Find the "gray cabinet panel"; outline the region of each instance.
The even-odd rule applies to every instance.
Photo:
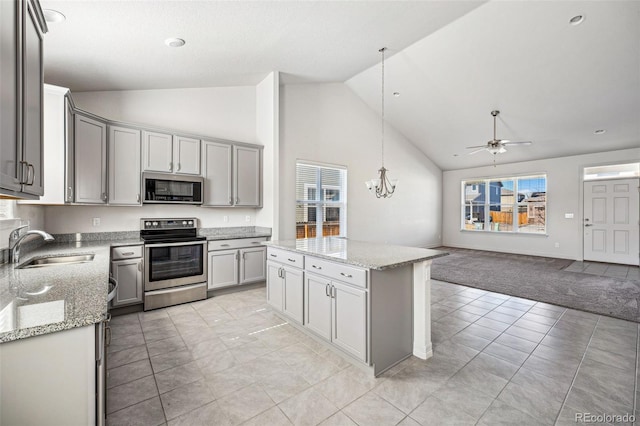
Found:
[[[0,188],[12,191],[19,191],[21,187],[18,174],[19,161],[22,157],[20,124],[20,78],[21,72],[19,34],[19,2],[11,1],[0,1],[0,94]]]
[[[303,271],[300,269],[283,266],[284,276],[283,285],[284,283],[283,294],[283,304],[282,311],[289,316],[301,324],[303,323],[304,287],[304,278]]]
[[[113,261],[111,267],[111,273],[118,283],[118,287],[116,291],[116,295],[112,302],[112,306],[116,307],[139,303],[143,303],[143,287],[142,258],[136,258],[138,259]]]
[[[266,276],[265,266],[266,256],[266,247],[255,247],[257,248],[240,249],[240,284],[241,284],[265,280]]]
[[[284,282],[281,276],[281,265],[271,261],[267,261],[267,302],[278,311],[282,313],[283,307],[283,288]]]
[[[23,59],[23,74],[24,78],[23,89],[23,159],[27,164],[26,181],[22,188],[23,192],[34,195],[43,195],[44,191],[43,168],[43,102],[44,95],[43,60],[43,36],[31,2],[27,2],[27,14],[23,31],[24,36]]]
[[[366,291],[362,290],[333,281],[332,294],[332,342],[344,350],[362,361],[366,361],[366,353],[367,295]]]
[[[208,290],[238,284],[238,250],[225,250],[223,251],[217,251],[209,252],[208,273]]]
[[[76,112],[75,119],[75,187],[76,191],[75,202],[79,203],[102,204],[107,203],[107,190],[106,185],[107,163],[106,124]]]
[[[330,293],[331,287],[331,283],[329,279],[318,276],[308,273],[304,275],[304,299],[305,321],[304,325],[311,330],[328,340],[331,340],[331,324],[332,320],[331,315],[331,308],[332,306]]]
[[[120,205],[139,205],[141,201],[141,132],[137,130],[114,126],[109,126],[109,204]]]
[[[261,206],[261,163],[260,159],[261,149],[242,146],[234,146],[234,189],[235,195],[234,204],[238,206]]]
[[[210,141],[203,141],[202,146],[202,172],[205,180],[204,187],[204,196],[203,205],[210,206],[233,206],[231,173],[232,163],[232,145],[219,143]]]
[[[178,136],[174,136],[173,145],[174,143],[174,155],[173,157],[175,173],[182,174],[187,174],[200,175],[200,140]]]
[[[153,171],[169,173],[173,171],[173,161],[172,163],[173,150],[172,135],[168,134],[147,131],[143,131],[142,135],[143,145],[143,171]]]

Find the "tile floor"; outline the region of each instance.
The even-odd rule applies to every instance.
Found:
[[[603,276],[633,280],[640,280],[640,268],[637,266],[631,266],[616,264],[586,261],[575,261],[563,270],[571,272],[578,272],[596,275]]]
[[[638,324],[447,283],[432,281],[432,308],[434,357],[426,361],[411,357],[377,379],[370,377],[274,315],[265,303],[265,288],[211,298],[204,301],[149,312],[116,317],[112,321],[112,343],[109,349],[108,425],[123,425],[335,425],[575,425],[576,413],[617,415],[634,414],[638,400],[637,383]]]

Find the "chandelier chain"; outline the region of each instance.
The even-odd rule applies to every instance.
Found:
[[[384,150],[385,128],[385,102],[384,98],[385,92],[385,70],[384,66],[385,58],[385,53],[386,47],[384,47],[379,50],[382,54],[382,85],[381,83],[382,90],[381,97],[382,101],[381,106],[381,149],[382,165],[384,168]]]

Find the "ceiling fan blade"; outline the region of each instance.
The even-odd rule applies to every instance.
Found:
[[[486,146],[482,146],[484,147],[474,147],[480,149],[477,149],[466,154],[471,155],[472,155],[482,151],[484,151],[486,150]]]
[[[472,146],[466,147],[466,149],[472,149],[483,148],[487,148],[488,145],[486,144],[482,144],[484,145]]]
[[[526,145],[530,145],[533,143],[530,141],[503,141],[502,144],[504,146]]]

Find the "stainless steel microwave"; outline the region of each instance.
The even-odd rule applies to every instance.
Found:
[[[202,204],[203,200],[203,186],[204,178],[197,176],[178,175],[161,173],[143,173],[144,203],[175,204]]]

